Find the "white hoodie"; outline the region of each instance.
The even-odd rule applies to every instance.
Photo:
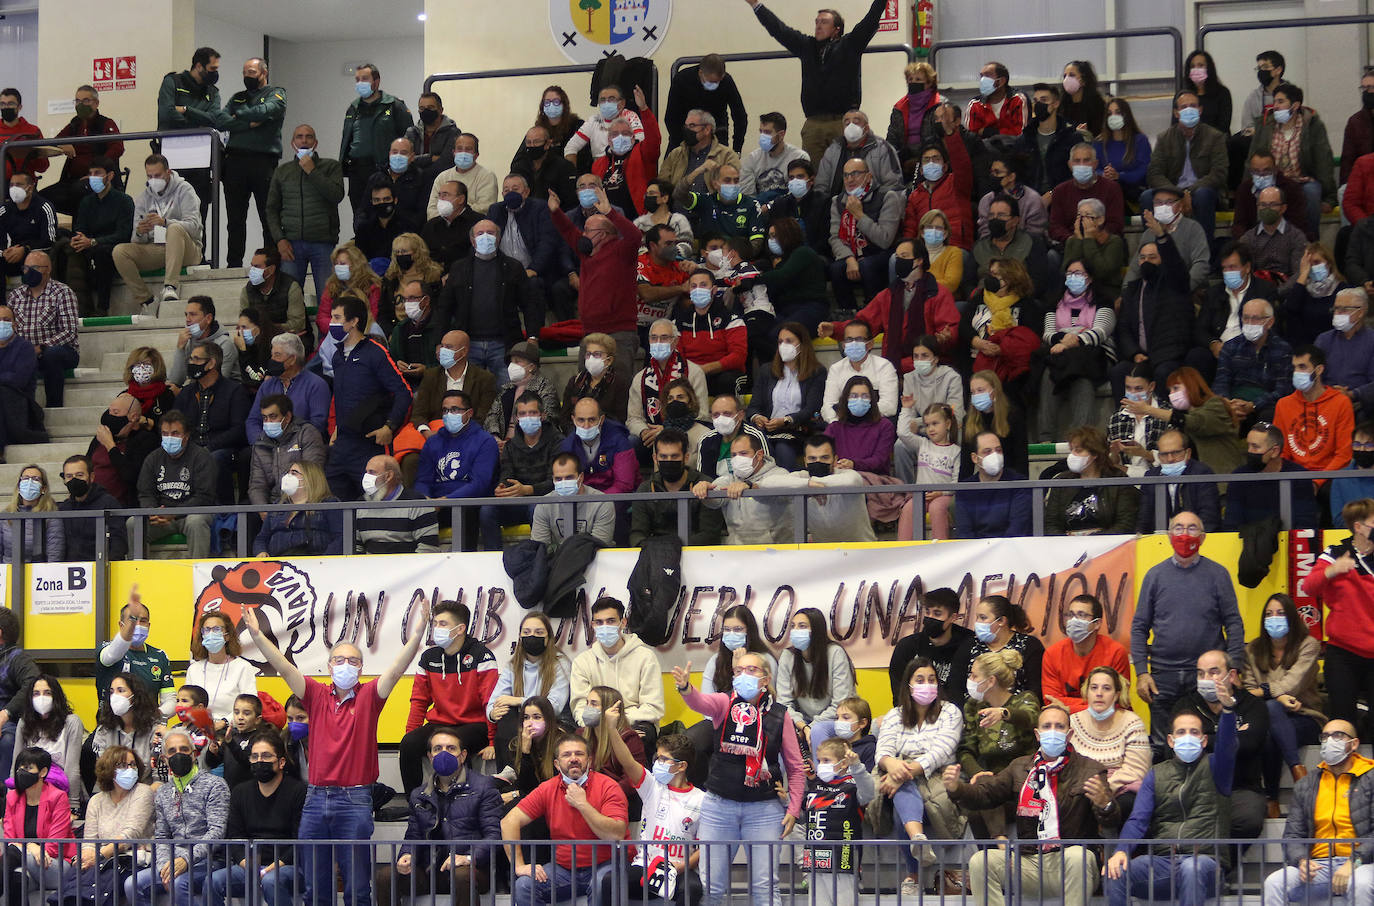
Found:
[[[586,705],[589,691],[595,686],[605,686],[617,690],[624,700],[624,716],[629,723],[646,722],[658,725],[665,713],[662,671],[656,652],[633,634],[622,631],[623,647],[613,656],[598,642],[574,658],[571,671],[572,713],[578,724],[582,725],[581,712]]]

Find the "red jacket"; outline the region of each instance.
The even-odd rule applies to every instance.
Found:
[[[580,285],[578,309],[585,332],[611,333],[636,331],[639,300],[637,290],[638,257],[642,234],[627,217],[612,209],[608,217],[619,233],[589,256],[576,251],[582,233],[561,209],[553,213],[555,227],[578,257]]]
[[[650,183],[657,178],[659,157],[661,146],[661,130],[651,111],[647,107],[638,111],[644,130],[644,139],[634,143],[625,163],[625,177],[628,191],[634,205],[636,215],[643,214],[643,198]],[[593,161],[592,172],[602,179],[609,168],[611,154],[608,142],[606,154]]]
[[[674,319],[679,332],[679,348],[686,360],[701,366],[711,362],[720,362],[722,370],[744,372],[747,367],[747,332],[744,322],[717,297],[706,311],[699,314],[689,302],[685,311],[680,305]]]
[[[952,296],[948,289],[935,282],[936,292],[932,295],[928,294],[923,309],[925,334],[936,335],[946,330],[946,350],[957,337],[960,317]],[[901,338],[890,336],[888,329],[893,288],[889,287],[877,294],[871,302],[856,314],[855,319],[866,323],[869,327],[871,335],[884,334],[882,353],[883,357],[891,359],[894,350],[891,344],[901,343]],[[902,352],[900,375],[912,370],[912,348],[904,348]],[[835,336],[842,336],[844,328],[850,321],[833,321]]]
[[[16,170],[15,165],[16,160],[24,161],[19,169],[36,178],[36,174],[46,172],[49,167],[49,158],[41,156],[34,156],[34,148],[23,148],[5,152],[5,177],[7,182]],[[13,123],[7,124],[0,120],[0,140],[44,138],[43,132],[20,115]]]
[[[1347,119],[1343,137],[1339,178],[1339,184],[1347,184],[1351,177],[1352,169],[1359,158],[1374,151],[1374,112],[1361,108]]]
[[[973,181],[971,161],[961,135],[957,134],[943,137],[950,170],[934,185],[921,179],[910,193],[900,235],[909,238],[920,238],[920,219],[930,210],[937,209],[943,212],[951,228],[947,244],[971,251],[975,238],[971,201]]]
[[[36,828],[38,838],[56,840],[73,838],[70,797],[68,790],[61,788],[50,780],[40,781],[41,789]],[[5,839],[12,841],[21,840],[26,837],[24,825],[25,794],[10,788],[6,796],[6,809],[3,824]],[[59,855],[59,843],[49,842],[43,846],[48,855],[53,857],[72,858],[79,852],[75,844],[66,844]],[[55,764],[50,770],[50,779],[54,772],[61,776],[61,771]]]
[[[1277,401],[1273,423],[1285,436],[1284,457],[1311,471],[1340,470],[1352,460],[1352,440],[1355,423],[1352,404],[1346,396],[1329,386],[1315,401],[1309,402],[1301,391],[1295,391]]]
[[[76,155],[64,164],[61,179],[65,181],[84,178],[88,171],[90,162],[97,156],[109,157],[117,166],[124,152],[124,142],[112,141],[102,146],[98,143],[82,143],[72,145]],[[120,131],[114,120],[97,113],[84,120],[76,116],[56,135],[55,139],[96,135],[118,135]]]
[[[425,724],[456,726],[466,724],[487,723],[489,745],[495,740],[495,726],[486,719],[486,704],[496,684],[498,674],[497,663],[491,651],[474,639],[467,637],[457,652],[449,656],[442,647],[431,647],[421,653],[414,680],[406,729],[407,734]]]
[[[995,134],[1014,136],[1021,135],[1027,123],[1027,108],[1023,94],[1008,91],[1002,106],[1000,114],[994,113],[992,105],[977,97],[969,101],[964,114],[964,126],[966,130],[982,137],[985,131],[991,127],[995,127]]]
[[[1374,213],[1374,152],[1360,156],[1353,164],[1342,201],[1342,212],[1352,225]]]
[[[1323,632],[1327,641],[1364,658],[1374,658],[1374,579],[1357,558],[1355,568],[1331,579],[1326,579],[1325,570],[1344,554],[1355,554],[1348,538],[1340,544],[1331,546],[1318,557],[1313,569],[1303,581],[1305,591],[1321,599],[1327,610],[1323,626]]]

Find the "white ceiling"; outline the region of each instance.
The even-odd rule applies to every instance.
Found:
[[[421,36],[424,24],[415,17],[424,10],[424,0],[385,0],[369,2],[358,0],[234,0],[230,4],[217,0],[197,0],[197,12],[272,37],[296,42],[358,40],[370,38]]]

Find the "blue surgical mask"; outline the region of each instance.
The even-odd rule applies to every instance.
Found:
[[[553,484],[556,496],[573,496],[578,493],[579,487],[577,477],[570,478],[554,479]]]
[[[137,783],[139,777],[137,768],[131,767],[123,767],[115,770],[114,775],[114,781],[120,788],[126,791],[132,790]]]
[[[843,346],[843,350],[846,357],[852,362],[856,363],[862,360],[867,354],[866,342],[861,340],[847,340]]]
[[[1100,711],[1091,707],[1087,709],[1093,719],[1100,722],[1104,722],[1110,719],[1116,712],[1115,706],[1109,706],[1104,710]]]
[[[1294,371],[1292,377],[1292,383],[1295,389],[1302,391],[1306,391],[1312,386],[1314,379],[1313,373],[1309,372],[1300,372]]]
[[[440,647],[446,648],[453,642],[453,631],[451,627],[437,627],[433,629],[432,636],[436,645]]]
[[[598,112],[602,120],[608,123],[616,118],[620,110],[619,103],[614,101],[603,101],[598,104]]]
[[[350,664],[345,663],[333,665],[331,669],[331,678],[334,685],[338,688],[346,691],[355,687],[360,676],[361,668]]]
[[[618,156],[622,156],[628,153],[634,145],[633,136],[617,135],[611,138],[610,143],[611,148],[614,154]]]
[[[1275,186],[1276,177],[1272,174],[1252,175],[1252,186],[1255,193],[1257,194],[1264,189]]]
[[[655,360],[660,362],[665,361],[672,355],[672,347],[671,343],[663,342],[651,342],[649,348],[650,356]]]
[[[21,478],[18,484],[18,491],[20,496],[27,502],[31,502],[37,499],[40,495],[42,490],[42,486],[39,480],[31,478]]]
[[[135,626],[132,635],[131,644],[135,646],[143,645],[146,641],[149,635],[149,627],[141,624]]]
[[[250,283],[254,286],[261,286],[265,281],[265,269],[260,267],[250,266],[247,272],[247,277]]]
[[[614,646],[621,640],[621,631],[619,626],[611,626],[603,625],[594,627],[594,634],[597,642],[604,647],[609,648]]]
[[[702,84],[704,89],[708,91],[716,91],[720,86],[720,81],[703,81]]]
[[[719,192],[722,199],[729,203],[734,203],[741,196],[742,187],[739,183],[731,184],[723,184],[719,185]]]
[[[105,186],[105,181],[103,177],[95,176],[88,176],[87,179],[89,185],[92,192],[98,194],[104,190]]]
[[[867,415],[871,408],[871,399],[863,397],[850,397],[847,401],[847,407],[852,416],[861,418]]]
[[[223,633],[215,632],[202,633],[201,640],[203,646],[210,654],[217,654],[225,648],[227,643]]]
[[[598,200],[597,191],[592,188],[584,188],[578,190],[577,195],[581,207],[586,208],[591,208],[595,206]]]
[[[1320,283],[1325,281],[1330,275],[1330,270],[1328,265],[1321,262],[1311,264],[1309,272],[1310,281]]]
[[[702,287],[696,287],[690,290],[690,298],[693,306],[699,310],[703,310],[709,307],[712,301],[712,292],[710,288]]]
[[[758,677],[745,673],[733,676],[732,687],[735,694],[742,699],[752,700],[759,694],[760,684]]]
[[[928,247],[938,247],[943,246],[946,238],[946,234],[944,230],[932,227],[923,229],[922,234],[923,240]]]
[[[161,443],[162,448],[168,455],[175,456],[181,452],[183,445],[183,439],[178,436],[163,435]]]
[[[846,739],[852,736],[854,732],[854,727],[851,721],[844,720],[836,720],[833,725],[833,728],[835,736]]]
[[[494,254],[497,248],[498,242],[496,235],[491,233],[479,233],[474,238],[473,243],[476,253],[480,255],[487,256]]]
[[[1149,398],[1148,392],[1142,391],[1125,391],[1126,398],[1132,401],[1143,402]]]
[[[446,347],[441,347],[438,351],[438,360],[440,365],[446,370],[452,367],[456,362],[456,353],[452,350]]]
[[[934,182],[940,180],[944,174],[944,168],[942,164],[934,162],[923,164],[921,168],[923,179],[928,182]]]
[[[792,647],[800,651],[804,651],[809,647],[811,640],[811,631],[808,629],[791,629],[789,636],[789,640]]]
[[[1160,467],[1162,476],[1175,477],[1184,474],[1187,464],[1187,460],[1182,460],[1177,462],[1162,463]]]
[[[551,119],[556,119],[562,116],[564,109],[562,102],[552,101],[545,101],[542,106],[545,116]]]
[[[832,763],[818,763],[815,767],[816,775],[819,780],[824,783],[830,783],[834,781],[836,774],[836,766]]]
[[[241,336],[246,346],[253,346],[256,336],[255,332],[248,328],[243,328],[241,331]]]
[[[587,442],[595,441],[599,436],[601,429],[600,424],[588,427],[582,426],[576,426],[576,433],[580,440]]]
[[[1222,275],[1225,286],[1232,291],[1240,289],[1244,282],[1244,275],[1242,271],[1238,270],[1224,270]]]
[[[336,264],[333,269],[336,277],[342,282],[347,283],[351,278],[351,266],[348,264]]]
[[[1080,164],[1071,166],[1073,180],[1081,184],[1086,184],[1092,179],[1094,172],[1093,166],[1084,164]]]
[[[795,198],[799,199],[803,197],[807,194],[808,188],[806,180],[801,178],[793,178],[789,180],[787,185],[789,193]]]
[[[1292,115],[1292,108],[1282,109],[1274,108],[1273,113],[1275,121],[1282,125],[1287,123],[1290,119]]]
[[[1065,285],[1067,290],[1075,296],[1081,296],[1087,288],[1088,282],[1087,275],[1082,273],[1074,272],[1065,275]]]
[[[995,90],[995,79],[987,76],[981,76],[979,80],[979,91],[981,96],[986,97],[991,95]]]
[[[466,171],[472,168],[475,162],[475,156],[472,152],[456,152],[454,156],[454,161],[456,168],[462,171]]]
[[[1197,761],[1201,756],[1204,750],[1204,745],[1201,737],[1189,735],[1175,737],[1173,741],[1173,752],[1184,763],[1191,764]]]
[[[770,134],[760,133],[759,138],[759,148],[766,153],[770,152],[774,145],[774,137]]]
[[[847,195],[854,197],[862,197],[868,190],[868,185],[860,185],[846,189]]]
[[[1195,107],[1185,107],[1179,111],[1178,116],[1179,122],[1184,126],[1190,128],[1197,126],[1200,121],[1200,110]]]
[[[409,158],[403,154],[391,154],[388,159],[391,170],[396,173],[404,173],[408,167],[409,163]]]
[[[296,160],[303,160],[311,156],[313,152],[313,149],[307,148],[297,148],[295,151]]]
[[[346,337],[348,332],[346,327],[342,324],[336,323],[332,323],[329,328],[329,336],[337,342],[342,342]]]
[[[1288,619],[1285,616],[1279,615],[1277,616],[1269,616],[1264,618],[1263,625],[1266,632],[1270,637],[1276,639],[1285,637],[1289,631]]]
[[[1062,731],[1054,729],[1040,731],[1040,749],[1047,758],[1056,759],[1063,755],[1067,746],[1067,735]]]
[[[781,257],[783,254],[783,249],[779,241],[774,236],[767,239],[767,246],[771,254],[777,257]]]
[[[985,644],[989,644],[996,639],[996,633],[992,626],[991,622],[975,622],[974,628],[976,639]]]
[[[4,320],[0,322],[0,341],[8,341],[14,334],[14,330],[12,321]]]
[[[193,339],[198,339],[203,333],[203,327],[199,322],[195,322],[187,326],[189,336]]]
[[[986,413],[992,410],[993,406],[993,399],[991,393],[986,391],[971,394],[970,402],[979,412]]]
[[[523,416],[518,418],[518,424],[522,433],[528,436],[536,434],[542,430],[542,419],[538,416]]]
[[[462,413],[445,413],[443,416],[443,422],[446,429],[451,433],[455,434],[461,431],[465,425],[466,419]]]
[[[262,424],[263,432],[266,436],[272,439],[277,439],[283,434],[284,428],[282,421],[264,421]]]
[[[667,786],[671,781],[674,775],[671,765],[657,760],[652,764],[652,775],[654,780],[661,785]]]
[[[726,631],[722,633],[721,642],[724,647],[731,651],[739,650],[745,646],[747,642],[747,632],[743,631]]]
[[[360,99],[365,99],[370,96],[375,90],[371,82],[355,82],[355,91]]]

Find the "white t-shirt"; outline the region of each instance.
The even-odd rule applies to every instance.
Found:
[[[645,769],[637,789],[643,805],[638,839],[649,840],[692,841],[697,840],[705,791],[690,785],[686,790],[674,790],[654,779],[651,770]],[[684,860],[687,856],[685,846],[678,844],[666,846],[666,853],[659,853],[660,847],[638,847],[632,865],[645,867],[647,859],[662,854],[669,859]]]

